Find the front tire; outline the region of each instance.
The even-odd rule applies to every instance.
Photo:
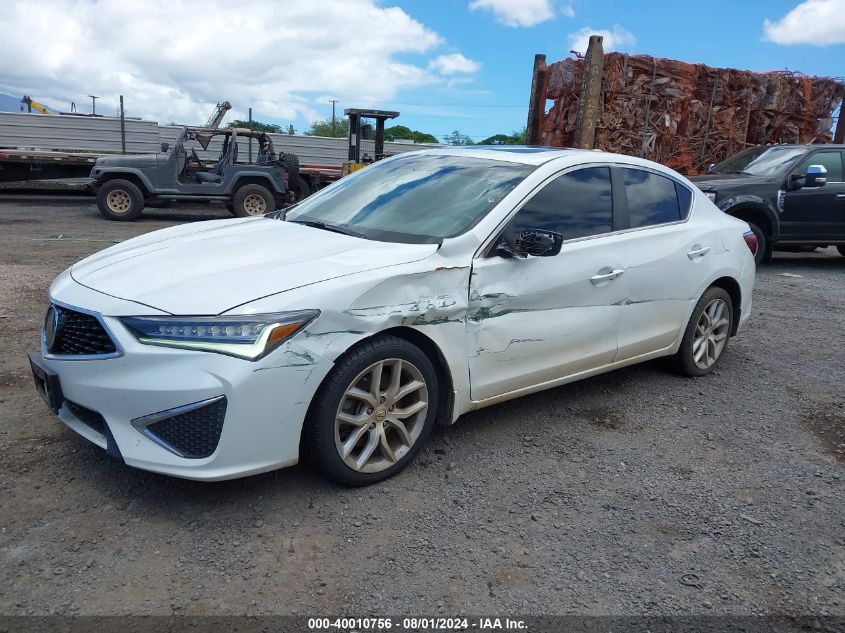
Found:
[[[428,437],[435,422],[439,395],[435,369],[426,355],[419,348],[404,340],[390,335],[381,335],[354,348],[338,361],[313,399],[304,439],[312,461],[322,472],[340,484],[348,486],[365,486],[384,480],[400,472],[413,460]]]
[[[275,210],[275,200],[272,192],[262,185],[254,184],[248,184],[243,186],[235,192],[232,202],[233,207],[232,212],[236,217],[255,217],[264,215]]]
[[[114,179],[106,182],[97,190],[97,204],[102,215],[109,220],[122,221],[132,221],[138,218],[144,207],[144,199],[143,194],[139,187],[130,181],[121,179]]]
[[[672,359],[674,368],[682,374],[695,377],[705,375],[713,371],[723,356],[728,346],[733,322],[733,307],[730,295],[722,288],[711,286],[705,291],[693,310],[678,351]]]

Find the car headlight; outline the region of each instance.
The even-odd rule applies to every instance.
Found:
[[[241,316],[210,316],[124,317],[120,319],[140,343],[219,353],[254,361],[263,357],[312,321],[320,314],[319,310],[305,310],[282,313]]]
[[[715,204],[717,196],[717,192],[704,192],[706,196],[709,200]]]

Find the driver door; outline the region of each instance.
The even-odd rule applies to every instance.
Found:
[[[818,240],[822,242],[826,239],[839,240],[845,239],[845,184],[843,176],[843,152],[839,150],[821,150],[815,152],[801,162],[791,173],[796,174],[805,174],[809,165],[823,165],[827,170],[827,183],[820,187],[808,187],[786,192],[781,220],[781,241],[800,240]]]
[[[548,181],[517,213],[497,239],[491,252],[474,260],[470,286],[467,331],[471,335],[469,364],[472,401],[477,401],[582,372],[613,362],[617,352],[617,341],[624,296],[624,284],[612,272],[623,270],[624,260],[613,244],[622,236],[613,234],[613,207],[609,167],[589,167],[567,172]],[[565,240],[561,252],[553,256],[504,257],[496,253],[495,245],[503,241],[513,245],[513,237],[528,228],[561,232]]]

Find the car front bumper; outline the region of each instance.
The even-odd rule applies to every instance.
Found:
[[[106,316],[90,300],[81,308],[97,313],[121,351],[117,356],[79,360],[71,356],[50,356],[42,344],[41,354],[31,355],[35,373],[49,376],[54,391],[51,406],[63,423],[129,465],[146,470],[184,478],[210,481],[228,479],[267,471],[297,463],[301,430],[311,399],[333,364],[291,339],[256,363],[215,353],[167,348],[140,344],[116,317]],[[199,435],[208,447],[208,426],[222,424],[218,440],[212,442],[210,455],[186,457],[181,442],[193,442]],[[150,433],[148,423],[170,419],[168,434]],[[127,302],[117,313],[131,312],[139,306]],[[101,294],[104,307],[116,300]],[[88,300],[100,293],[84,289]],[[188,417],[192,406],[200,411]],[[184,421],[192,426],[181,429],[179,425]]]

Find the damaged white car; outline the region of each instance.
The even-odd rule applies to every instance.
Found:
[[[288,209],[263,217],[187,224],[128,240],[79,262],[53,281],[39,354],[29,355],[38,391],[66,425],[131,466],[185,478],[219,481],[296,464],[306,450],[325,473],[345,485],[365,485],[395,475],[413,459],[436,422],[448,424],[470,410],[660,356],[670,356],[681,371],[694,376],[711,372],[751,310],[755,241],[746,224],[722,213],[687,179],[653,162],[603,152],[533,148],[449,148],[404,154],[369,166]]]

